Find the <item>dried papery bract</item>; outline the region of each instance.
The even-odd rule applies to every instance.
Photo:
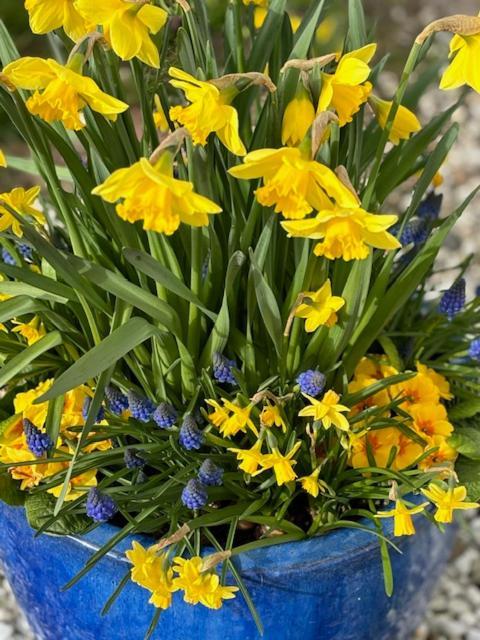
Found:
[[[480,17],[458,14],[439,19],[427,25],[423,31],[416,37],[416,43],[422,45],[432,34],[439,32],[448,32],[464,36],[474,35],[480,33]]]
[[[228,74],[215,79],[208,81],[215,86],[221,91],[233,86],[240,90],[243,90],[248,87],[253,85],[258,86],[264,86],[270,93],[274,93],[278,88],[267,75],[257,72],[249,72],[247,73]],[[246,86],[238,86],[242,84],[242,80],[246,80]]]
[[[338,124],[338,118],[333,111],[326,111],[320,113],[315,119],[312,125],[311,137],[312,141],[312,157],[314,159],[325,137],[326,132],[331,124]]]
[[[297,69],[301,71],[307,72],[312,70],[317,66],[321,68],[332,62],[339,59],[339,53],[333,53],[322,56],[306,60],[300,59],[292,59],[287,61],[283,66],[281,70],[282,73],[286,72],[289,69]]]

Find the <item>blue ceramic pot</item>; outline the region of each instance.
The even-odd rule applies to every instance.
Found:
[[[452,526],[444,536],[425,518],[416,518],[417,536],[395,539],[403,554],[391,553],[395,585],[393,598],[388,599],[384,592],[379,546],[375,536],[360,530],[339,530],[322,537],[255,550],[238,557],[236,562],[263,621],[266,640],[411,640],[415,629],[421,622],[433,587],[449,555],[454,534]],[[133,542],[128,539],[101,561],[94,570],[68,591],[61,592],[62,586],[81,569],[96,549],[110,539],[117,530],[108,524],[83,537],[57,537],[45,535],[36,538],[26,521],[23,509],[9,507],[0,502],[0,557],[8,579],[34,631],[40,640],[142,640],[155,610],[147,602],[149,593],[129,582],[106,617],[99,616],[102,606],[129,569],[122,552]],[[185,604],[176,592],[173,606],[162,614],[153,638],[167,640],[256,640],[260,638],[241,594],[217,611]],[[389,518],[385,523],[385,535],[393,535]]]

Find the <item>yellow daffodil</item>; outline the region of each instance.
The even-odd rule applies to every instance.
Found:
[[[256,473],[260,464],[265,455],[261,453],[262,445],[262,441],[258,439],[251,449],[246,449],[230,448],[229,451],[235,453],[240,464],[238,465],[241,470],[248,474],[252,475]]]
[[[444,73],[441,80],[440,88],[444,90],[449,90],[457,88],[465,84],[469,86],[480,94],[480,76],[478,62],[480,58],[480,33],[471,35],[462,35],[458,34],[454,35],[450,43],[450,56],[451,60],[450,64]]]
[[[76,0],[75,6],[79,12],[85,19],[103,27],[104,36],[116,54],[123,60],[129,60],[136,57],[146,64],[156,68],[160,67],[159,52],[151,37],[159,32],[166,22],[168,15],[161,7],[153,6],[150,1],[134,2],[127,0],[103,0],[99,2],[95,0]]]
[[[329,168],[317,162],[305,158],[299,148],[281,148],[279,149],[262,149],[251,152],[244,158],[244,164],[231,168],[228,173],[239,179],[252,179],[263,178],[263,186],[259,187],[255,193],[257,201],[263,206],[267,207],[274,206],[276,213],[281,213],[285,218],[298,219],[303,218],[315,209],[320,210],[333,207],[328,197],[341,201],[348,199],[356,204],[353,194],[349,191]]]
[[[23,188],[18,187],[8,192],[4,193],[0,193],[0,232],[3,232],[11,228],[13,233],[19,237],[23,236],[21,224],[2,204],[4,203],[17,212],[20,216],[33,219],[42,226],[46,221],[43,213],[33,205],[40,192],[40,187],[33,187],[27,190]]]
[[[341,297],[332,295],[331,284],[329,279],[315,292],[304,292],[303,297],[303,302],[299,304],[295,311],[295,316],[301,318],[305,319],[305,329],[307,333],[313,332],[321,326],[331,327],[336,324],[338,317],[336,312],[340,310],[345,304],[345,300]]]
[[[0,167],[3,168],[7,167],[7,161],[4,153],[0,148]]]
[[[438,404],[440,395],[438,389],[429,376],[422,374],[421,373],[408,380],[392,386],[392,397],[402,398],[401,408],[407,410],[410,405],[417,404]]]
[[[67,129],[78,130],[82,129],[85,125],[81,118],[81,112],[87,106],[111,120],[116,120],[117,116],[128,108],[127,104],[103,92],[92,78],[86,77],[72,68],[61,65],[53,59],[48,59],[25,57],[10,63],[2,72],[17,89],[35,91],[27,100],[26,105],[30,112],[48,122],[61,121]]]
[[[317,113],[331,109],[335,110],[339,119],[339,125],[343,126],[352,120],[354,114],[358,112],[362,104],[366,102],[372,89],[371,83],[367,82],[370,73],[369,63],[376,51],[376,44],[370,44],[346,54],[340,58],[334,74],[322,73],[322,87],[317,109]]]
[[[254,27],[257,31],[262,27],[268,14],[268,10],[261,6],[256,6],[254,9],[253,18]]]
[[[31,321],[27,323],[23,323],[14,321],[15,326],[12,331],[19,334],[26,339],[28,346],[32,345],[46,335],[46,331],[43,324],[38,316],[34,316],[34,317]]]
[[[222,406],[216,401],[212,399],[207,399],[206,403],[215,409],[212,413],[208,414],[208,418],[211,423],[218,428],[222,426],[225,421],[229,418],[229,412]]]
[[[240,432],[246,432],[247,428],[257,435],[258,435],[258,431],[251,418],[252,404],[243,407],[233,402],[223,399],[224,408],[229,412],[228,418],[221,424],[219,428],[222,435],[229,437],[233,436]]]
[[[307,493],[314,497],[318,497],[320,490],[320,485],[318,477],[320,472],[320,467],[317,467],[309,476],[305,476],[299,479],[302,487]]]
[[[53,379],[48,379],[38,384],[35,388],[25,392],[17,393],[14,399],[14,406],[15,414],[21,414],[23,419],[27,419],[40,429],[44,426],[48,411],[48,402],[44,402],[34,405],[34,401],[48,391],[54,383]]]
[[[443,466],[456,460],[457,454],[456,450],[449,445],[447,438],[441,435],[434,435],[428,439],[428,443],[425,449],[425,451],[432,449],[436,449],[420,461],[419,466],[422,470],[427,470],[436,466]]]
[[[159,96],[155,94],[154,98],[155,108],[153,115],[154,122],[157,129],[163,133],[170,130],[168,122],[161,103]]]
[[[311,404],[300,410],[299,417],[309,417],[316,421],[320,421],[325,429],[329,429],[332,424],[339,429],[345,431],[349,431],[349,423],[347,419],[342,413],[349,412],[349,408],[343,405],[339,404],[340,397],[334,390],[329,390],[324,394],[323,398],[319,400],[304,394]]]
[[[123,219],[132,223],[143,219],[143,228],[170,235],[174,233],[182,222],[191,226],[208,226],[208,214],[220,213],[221,208],[209,199],[194,192],[192,183],[174,178],[172,160],[170,153],[164,153],[154,166],[146,158],[142,158],[130,167],[117,170],[100,185],[94,189],[92,193],[101,197],[106,201],[112,203],[120,201],[116,206],[116,212]]]
[[[73,477],[69,480],[67,491],[64,497],[64,501],[73,501],[85,494],[92,487],[97,486],[96,469],[91,469],[83,473]],[[69,463],[65,462],[61,462],[57,463],[53,462],[48,464],[45,476],[49,477],[68,469]],[[63,489],[63,482],[47,490],[47,492],[58,498],[61,494]]]
[[[126,552],[126,556],[133,566],[131,570],[131,577],[132,581],[151,592],[150,603],[156,607],[162,609],[166,609],[171,605],[172,593],[175,589],[173,585],[173,570],[167,566],[168,559],[166,554],[157,554],[155,546],[146,549],[139,543],[134,541],[131,549]]]
[[[248,6],[249,5],[253,5],[266,8],[268,5],[268,0],[242,0],[244,5]]]
[[[319,240],[314,249],[314,253],[318,256],[323,256],[331,260],[341,258],[346,261],[368,258],[370,251],[370,247],[386,250],[391,250],[401,247],[399,241],[386,231],[398,220],[397,215],[383,215],[370,213],[361,208],[359,201],[353,193],[349,191],[341,194],[335,205],[329,202],[326,207],[322,207],[315,217],[299,220],[285,221],[281,223],[289,235],[295,237],[306,237]]]
[[[263,407],[260,417],[261,423],[265,426],[269,428],[275,426],[280,427],[284,433],[287,428],[286,424],[281,414],[279,406],[268,403]]]
[[[403,139],[408,139],[413,133],[417,132],[421,129],[421,125],[415,114],[405,107],[400,105],[395,115],[389,137],[390,142],[396,145]],[[381,99],[375,96],[370,96],[370,102],[377,118],[380,127],[384,130],[392,106],[392,102]]]
[[[397,498],[394,508],[388,511],[380,511],[376,513],[375,517],[384,518],[394,517],[394,535],[397,536],[411,535],[415,534],[415,529],[411,515],[412,516],[423,512],[428,503],[424,503],[411,508],[407,507],[403,501]]]
[[[447,523],[452,522],[454,510],[473,509],[480,505],[476,502],[465,502],[467,491],[465,486],[449,487],[446,491],[436,484],[432,483],[421,492],[438,508],[434,516],[435,520],[442,523]]]
[[[75,0],[25,0],[25,7],[29,15],[29,21],[32,32],[36,34],[45,34],[58,28],[63,27],[66,33],[72,40],[76,41],[91,32],[95,30],[95,25],[82,17],[75,6]]]
[[[417,362],[416,366],[418,373],[429,377],[437,389],[441,398],[446,400],[450,400],[454,397],[450,390],[450,385],[447,379],[442,375],[437,372],[433,369],[426,366],[418,362]]]
[[[274,448],[271,454],[264,455],[261,461],[262,471],[273,468],[277,484],[280,486],[294,480],[297,476],[293,469],[296,464],[296,460],[291,460],[301,446],[301,442],[299,440],[286,455],[281,454],[278,448]]]
[[[350,464],[355,468],[361,468],[370,467],[370,457],[375,466],[382,468],[386,468],[392,454],[392,448],[398,446],[399,432],[396,428],[386,427],[388,428],[377,429],[353,435],[351,439],[351,449]]]
[[[184,601],[194,605],[200,603],[209,608],[214,609],[219,609],[222,605],[224,599],[233,599],[238,588],[233,586],[221,586],[218,575],[212,571],[204,571],[202,558],[196,556],[189,559],[178,557],[174,558],[175,565],[173,567],[174,572],[178,574],[173,580],[173,585],[175,589],[182,589],[184,592]]]
[[[48,464],[44,463],[27,464],[30,462],[35,461],[35,457],[27,447],[24,436],[21,437],[21,447],[17,444],[0,446],[0,463],[5,464],[19,464],[19,466],[13,466],[9,468],[9,472],[12,478],[20,481],[20,487],[22,491],[37,486],[46,477]]]
[[[440,404],[426,403],[412,405],[408,408],[408,412],[413,420],[413,428],[418,432],[421,437],[432,437],[436,435],[440,435],[446,437],[450,435],[453,431],[453,426],[448,420],[447,412],[444,406]]]
[[[212,83],[199,80],[182,70],[171,67],[168,74],[173,78],[170,82],[173,86],[183,91],[190,104],[186,107],[178,106],[170,108],[170,118],[186,127],[195,144],[205,145],[209,134],[214,132],[227,149],[238,156],[245,156],[246,150],[239,136],[238,112],[229,104],[237,92],[235,88],[219,89]]]
[[[295,96],[289,103],[286,108],[284,113],[282,127],[282,144],[290,146],[298,145],[304,138],[308,130],[311,126],[315,118],[315,110],[310,96],[302,82],[299,82]]]

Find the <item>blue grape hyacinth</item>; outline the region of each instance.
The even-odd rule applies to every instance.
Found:
[[[161,402],[155,410],[153,415],[153,419],[157,426],[163,429],[168,429],[172,427],[175,423],[177,418],[177,413],[174,407],[169,403],[165,402]]]
[[[305,394],[316,397],[322,392],[325,386],[326,379],[324,374],[316,370],[306,370],[298,375],[296,380],[300,387],[300,391]]]
[[[35,457],[40,458],[49,451],[53,446],[53,442],[49,435],[41,431],[28,419],[23,419],[23,426],[27,447]]]
[[[423,244],[428,238],[430,231],[430,226],[426,220],[418,218],[409,221],[406,225],[401,235],[400,241],[402,245],[412,244],[417,245]]]
[[[224,472],[223,468],[217,466],[211,459],[206,459],[202,464],[199,470],[198,476],[198,480],[203,484],[207,486],[221,486],[223,483],[223,476]]]
[[[88,395],[84,401],[82,409],[82,416],[85,421],[88,415],[92,400]],[[99,423],[103,420],[105,416],[105,412],[103,407],[101,406],[95,418],[95,423]]]
[[[236,368],[236,362],[227,358],[222,354],[214,352],[212,361],[214,378],[221,383],[227,383],[235,386],[237,382],[233,374],[233,368]]]
[[[204,435],[198,428],[196,421],[192,415],[187,415],[184,419],[181,428],[180,427],[179,440],[180,444],[187,450],[195,450],[201,447],[204,439]]]
[[[480,338],[474,338],[470,344],[469,351],[469,356],[473,359],[480,361]]]
[[[128,392],[128,406],[133,418],[143,422],[148,422],[152,417],[155,410],[155,406],[152,401],[133,392]]]
[[[465,287],[466,283],[464,278],[461,278],[453,284],[450,288],[444,292],[440,300],[439,309],[440,313],[447,316],[450,321],[462,310],[465,305],[466,298]]]
[[[112,518],[118,511],[118,507],[114,500],[108,495],[102,493],[94,486],[88,493],[86,504],[86,512],[88,516],[96,522],[103,523],[101,522],[106,522]]]
[[[3,248],[2,247],[1,254],[3,262],[7,265],[13,266],[17,265],[16,264],[15,258],[13,257],[7,249]]]
[[[202,508],[208,503],[208,495],[206,487],[197,479],[190,479],[183,490],[181,496],[182,503],[188,508],[193,510]]]
[[[443,198],[443,194],[437,194],[432,190],[420,204],[416,212],[418,217],[432,221],[438,219],[440,212],[442,204]]]
[[[127,396],[122,393],[121,391],[114,387],[108,386],[105,390],[105,395],[107,399],[108,403],[109,410],[116,415],[120,415],[127,409],[129,405]]]
[[[124,454],[124,458],[125,466],[129,469],[136,469],[143,468],[146,463],[145,459],[141,456],[137,450],[133,448],[127,448]]]

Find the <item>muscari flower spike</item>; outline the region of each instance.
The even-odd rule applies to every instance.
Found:
[[[316,370],[306,370],[298,375],[296,380],[300,387],[300,391],[305,394],[316,397],[322,392],[325,386],[326,379],[324,374]]]
[[[152,401],[133,392],[128,392],[128,406],[133,418],[143,422],[148,422],[152,417],[155,410],[155,406]]]
[[[470,344],[469,351],[469,355],[472,359],[479,360],[480,362],[480,338],[474,338]]]
[[[89,396],[86,396],[83,403],[82,412],[82,416],[85,421],[87,418],[90,407],[92,400]],[[105,412],[103,407],[101,406],[95,418],[95,423],[99,423],[103,420],[105,416]]]
[[[230,360],[220,353],[216,352],[213,356],[212,362],[213,366],[213,374],[215,379],[221,383],[227,383],[235,386],[237,383],[232,370],[236,365],[235,360]]]
[[[220,467],[215,464],[212,460],[206,459],[202,464],[199,470],[198,476],[198,480],[203,484],[207,486],[221,486],[223,483],[223,476],[224,470]]]
[[[432,221],[438,219],[443,199],[443,194],[437,194],[432,190],[421,203],[418,207],[417,212],[418,217]]]
[[[157,426],[163,429],[168,429],[172,427],[175,423],[177,418],[177,413],[174,407],[169,403],[165,402],[161,402],[158,406],[153,414],[153,419]]]
[[[466,300],[465,287],[466,283],[464,278],[460,278],[447,290],[443,294],[440,300],[439,307],[440,313],[446,315],[450,321],[463,309]]]
[[[179,443],[187,450],[200,449],[204,439],[203,433],[199,430],[196,422],[193,416],[188,415],[184,418],[179,435]]]
[[[109,495],[101,493],[96,486],[90,489],[87,497],[86,506],[86,512],[88,516],[96,522],[106,522],[112,518],[117,513],[118,509],[117,505],[113,499]]]
[[[408,222],[403,231],[400,240],[403,246],[404,245],[412,244],[417,245],[423,244],[427,240],[430,231],[428,221],[425,219],[417,218]]]
[[[112,386],[108,386],[105,390],[105,395],[108,401],[110,411],[116,415],[120,415],[128,408],[129,404],[127,396],[125,395],[119,390]]]
[[[23,428],[28,448],[35,457],[40,458],[49,451],[53,446],[53,442],[47,433],[42,432],[29,420],[25,418],[23,421]]]
[[[124,459],[125,465],[127,469],[141,469],[146,463],[145,459],[141,456],[137,450],[133,448],[126,448],[124,455]]]
[[[24,260],[28,261],[32,261],[33,259],[33,248],[28,245],[24,243],[19,243],[17,246],[18,251]]]
[[[190,479],[183,490],[181,496],[182,503],[188,508],[193,510],[202,508],[208,503],[208,494],[205,486],[197,479]]]
[[[13,256],[9,253],[7,249],[3,248],[2,247],[1,253],[2,259],[4,263],[11,266],[15,266],[16,262]]]

